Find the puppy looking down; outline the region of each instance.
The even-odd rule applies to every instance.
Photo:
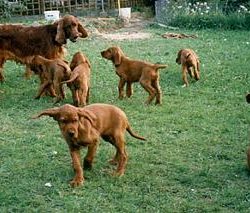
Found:
[[[83,108],[78,108],[68,104],[62,106],[44,110],[32,118],[38,118],[42,116],[49,116],[58,122],[62,134],[68,144],[72,160],[73,168],[75,172],[75,176],[70,183],[72,187],[78,186],[83,184],[84,180],[83,170],[81,165],[80,152],[80,147],[87,147],[88,149],[87,153],[84,159],[84,168],[92,168],[93,159],[94,159],[99,140],[100,136],[106,141],[112,144],[116,149],[116,153],[110,163],[117,164],[117,168],[114,174],[120,176],[124,174],[128,158],[128,156],[125,147],[125,132],[128,131],[131,136],[144,141],[146,139],[135,134],[132,130],[126,115],[121,109],[115,106],[106,104],[95,104],[89,105]]]
[[[119,99],[122,99],[124,96],[124,87],[126,83],[126,93],[127,97],[131,96],[133,92],[132,87],[132,83],[136,82],[140,82],[141,86],[150,94],[145,104],[150,104],[155,97],[156,99],[155,104],[162,104],[162,94],[159,83],[160,76],[158,70],[167,67],[167,65],[159,64],[154,64],[146,62],[131,59],[125,56],[123,52],[120,47],[114,46],[101,52],[102,57],[112,61],[114,65],[116,70],[116,74],[121,78],[118,85],[119,95]]]
[[[74,54],[74,55],[71,62],[70,67],[72,71],[69,80],[62,82],[63,83],[67,83],[67,84],[71,91],[73,100],[75,106],[84,106],[89,103],[90,83],[90,75],[91,71],[90,70],[91,66],[89,61],[87,57],[82,53],[78,52]]]
[[[200,62],[198,57],[196,53],[191,49],[182,49],[178,52],[177,56],[176,61],[177,64],[181,64],[182,66],[182,78],[184,83],[183,87],[187,87],[189,85],[187,77],[187,72],[188,72],[191,78],[195,78],[198,81],[200,78]]]
[[[30,67],[32,71],[39,76],[41,82],[39,90],[37,96],[34,98],[38,99],[40,98],[42,94],[48,90],[51,93],[56,96],[56,100],[55,103],[59,102],[60,101],[65,98],[65,94],[61,82],[69,79],[71,72],[70,68],[66,61],[59,59],[52,59],[54,60],[44,58],[43,56],[37,55],[35,56],[34,56],[31,62]],[[55,93],[54,91],[55,88]]]

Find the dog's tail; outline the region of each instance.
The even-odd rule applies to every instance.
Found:
[[[156,70],[161,69],[168,67],[168,65],[164,64],[154,64],[154,66]]]
[[[74,73],[76,74],[72,74],[71,78],[69,80],[63,81],[62,80],[61,84],[70,83],[76,80],[79,75],[77,74],[79,73]]]
[[[128,125],[126,129],[129,133],[129,134],[135,138],[142,140],[147,140],[145,138],[137,135],[133,132],[129,124]]]

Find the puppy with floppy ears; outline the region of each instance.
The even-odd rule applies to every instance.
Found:
[[[176,61],[177,64],[181,64],[182,68],[182,78],[184,83],[183,87],[187,87],[189,84],[187,78],[187,73],[189,74],[191,78],[195,78],[198,81],[200,78],[200,62],[198,57],[196,53],[191,49],[182,49],[178,52],[177,56]]]
[[[73,168],[75,172],[75,176],[70,183],[72,187],[78,186],[83,184],[84,180],[83,170],[81,165],[80,152],[81,147],[87,147],[88,149],[87,154],[84,159],[84,168],[92,168],[93,160],[95,156],[100,137],[101,137],[106,141],[112,144],[116,149],[116,153],[110,163],[117,164],[117,168],[114,174],[121,177],[124,173],[128,158],[128,156],[125,147],[125,134],[126,130],[132,137],[142,140],[146,139],[135,134],[131,128],[126,114],[119,108],[113,105],[105,104],[92,104],[82,108],[78,108],[68,104],[62,106],[44,110],[32,118],[34,119],[43,116],[49,116],[58,122],[59,128],[69,147]]]
[[[67,62],[61,59],[52,59],[54,60],[44,58],[43,56],[37,55],[35,56],[34,56],[31,62],[30,67],[35,73],[35,74],[39,75],[41,82],[37,96],[34,98],[39,99],[44,92],[48,89],[51,91],[55,90],[56,93],[51,93],[56,95],[56,99],[55,103],[59,102],[60,101],[65,98],[65,95],[61,82],[69,79],[71,72],[70,68],[67,63]]]
[[[159,83],[160,76],[159,73],[159,69],[166,68],[168,65],[158,64],[154,64],[146,62],[136,60],[128,59],[123,52],[120,47],[113,46],[101,52],[102,57],[112,61],[114,65],[116,70],[116,74],[121,78],[118,85],[119,95],[119,99],[122,99],[124,96],[124,87],[126,83],[126,93],[127,97],[131,96],[133,92],[132,87],[132,83],[136,82],[140,82],[141,85],[149,94],[146,104],[150,104],[155,97],[156,99],[155,104],[162,104],[162,92]]]

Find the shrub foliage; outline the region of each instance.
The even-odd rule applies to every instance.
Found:
[[[158,12],[158,20],[172,26],[180,27],[184,27],[196,29],[209,28],[235,29],[250,29],[250,9],[250,0],[242,0],[238,1],[232,0],[217,0],[199,1],[189,0],[185,1],[175,0],[162,0],[164,6],[161,6],[161,8],[157,8]]]

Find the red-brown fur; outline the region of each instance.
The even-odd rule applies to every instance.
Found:
[[[200,78],[200,63],[199,58],[195,52],[191,49],[181,49],[177,54],[176,63],[182,65],[182,77],[184,84],[185,87],[189,85],[187,77],[187,73],[189,74],[191,78],[195,78],[198,81]]]
[[[67,62],[60,59],[47,59],[41,56],[34,56],[34,57],[31,62],[30,66],[32,71],[34,71],[39,77],[41,81],[41,82],[37,96],[34,98],[39,99],[44,92],[49,91],[50,95],[52,96],[56,96],[56,100],[55,103],[59,102],[60,101],[65,98],[65,94],[61,82],[69,79],[71,74],[71,70]]]
[[[83,170],[81,164],[80,151],[81,147],[87,147],[88,149],[87,154],[84,159],[84,168],[92,168],[93,161],[95,156],[100,137],[112,144],[116,149],[116,153],[109,163],[117,164],[117,168],[115,174],[116,175],[120,176],[124,174],[128,158],[125,146],[125,132],[127,131],[132,136],[143,141],[146,139],[137,135],[132,131],[126,115],[121,109],[113,105],[105,104],[94,104],[81,108],[80,108],[67,104],[62,106],[49,109],[43,111],[32,118],[38,118],[41,116],[49,116],[58,122],[62,134],[68,144],[72,160],[72,165],[76,175],[70,183],[73,187],[78,186],[83,184],[84,180]]]
[[[88,59],[83,53],[79,52],[75,53],[72,59],[70,66],[71,70],[72,70],[71,75],[69,80],[62,82],[63,83],[67,83],[67,84],[71,91],[73,100],[75,106],[84,106],[89,103],[90,83],[90,72],[91,74],[90,67],[91,67],[90,63]]]
[[[62,58],[64,53],[63,49],[63,45],[67,43],[67,39],[70,39],[74,43],[78,37],[87,37],[88,34],[79,21],[75,16],[67,15],[62,18],[55,22],[56,23],[40,26],[29,26],[8,24],[0,25],[0,81],[4,81],[3,66],[6,60],[13,60],[20,63],[25,64],[29,64],[32,56],[36,55],[40,55],[44,57],[49,59]]]
[[[120,78],[118,87],[119,91],[119,97],[121,100],[124,96],[124,87],[126,83],[126,94],[128,98],[133,94],[132,83],[136,82],[140,82],[141,85],[149,94],[146,104],[150,104],[153,99],[156,98],[155,104],[162,104],[162,94],[159,83],[160,76],[159,69],[166,68],[168,65],[158,64],[154,64],[142,61],[134,60],[126,57],[121,48],[117,47],[111,47],[101,52],[102,57],[112,61],[115,66],[116,73]]]

